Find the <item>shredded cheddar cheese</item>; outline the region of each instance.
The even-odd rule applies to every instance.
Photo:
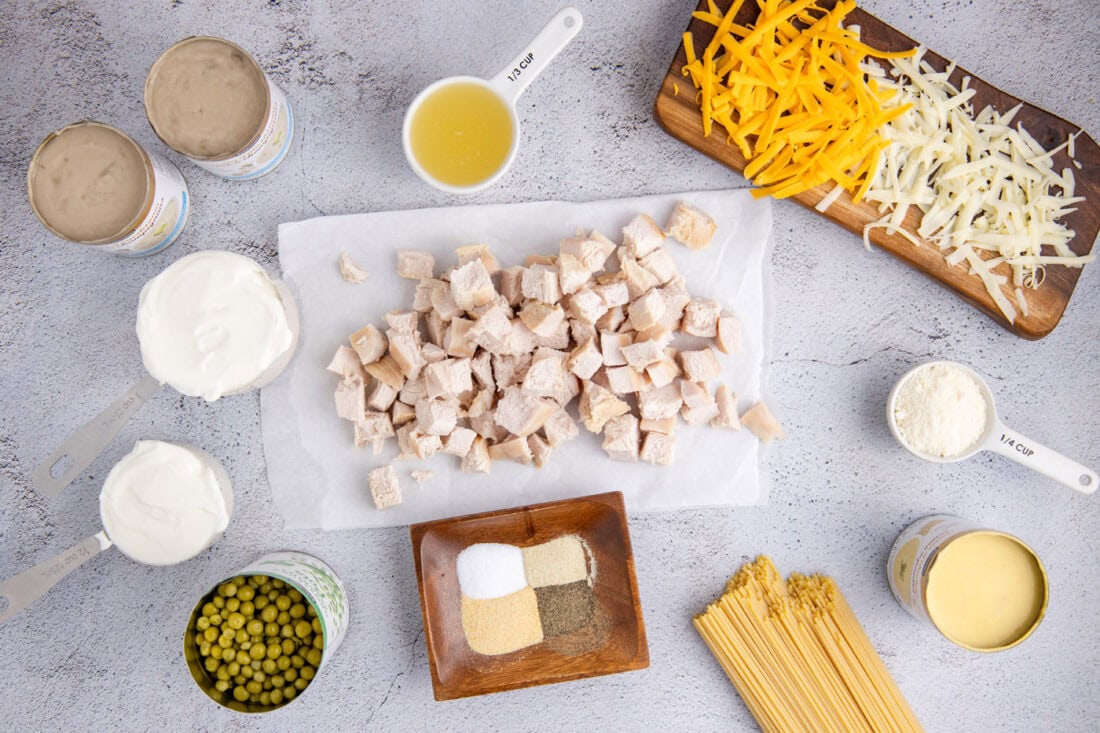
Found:
[[[698,56],[690,31],[682,37],[687,61],[682,71],[698,89],[704,135],[709,136],[716,122],[725,132],[728,144],[736,145],[748,163],[743,174],[758,186],[753,196],[790,197],[832,180],[860,201],[868,190],[880,154],[889,144],[878,129],[907,110],[905,106],[884,107],[883,103],[894,95],[866,75],[861,65],[866,57],[895,58],[910,56],[914,51],[887,54],[860,42],[857,30],[842,27],[843,19],[856,6],[855,0],[842,0],[829,12],[815,6],[815,0],[755,0],[760,11],[755,23],[746,27],[733,22],[746,0],[734,0],[724,15],[711,0],[706,11],[696,11],[692,16],[715,27],[714,37]]]

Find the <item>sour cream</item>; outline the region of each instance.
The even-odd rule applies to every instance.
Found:
[[[264,269],[248,257],[222,251],[208,251],[191,254],[180,259],[146,284],[140,295],[136,327],[144,364],[150,374],[185,395],[203,397],[209,401],[256,386],[293,343],[294,337],[282,298]]]
[[[165,441],[138,441],[132,451],[115,464],[105,480],[100,496],[101,519],[108,536],[123,553],[136,561],[152,565],[168,565],[185,561],[200,553],[216,540],[227,527],[232,506],[232,494],[228,479],[219,465],[207,455],[188,447]]]

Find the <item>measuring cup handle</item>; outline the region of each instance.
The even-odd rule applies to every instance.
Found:
[[[160,384],[153,376],[147,375],[122,396],[76,431],[32,471],[32,484],[39,494],[49,497],[57,495],[77,477],[103,450],[128,420],[147,399],[159,389]],[[53,470],[65,456],[71,457],[72,463],[57,476],[53,476]]]
[[[557,13],[554,17],[524,49],[499,73],[489,83],[504,97],[514,103],[530,84],[549,64],[564,47],[577,35],[583,24],[583,17],[575,7],[566,7]]]
[[[988,444],[989,449],[1031,468],[1081,493],[1090,494],[1096,491],[1100,483],[1096,472],[1081,464],[1061,454],[1026,437],[1000,423],[995,428]]]
[[[111,542],[103,530],[54,557],[0,583],[0,625],[17,614],[27,606],[44,595],[55,585],[88,560],[111,546]],[[7,605],[3,606],[5,600]]]

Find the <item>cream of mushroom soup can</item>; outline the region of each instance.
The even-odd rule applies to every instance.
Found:
[[[285,551],[266,554],[246,567],[228,575],[202,595],[189,616],[187,627],[184,632],[184,656],[192,677],[203,692],[220,705],[238,712],[251,713],[270,712],[296,700],[308,691],[308,686],[289,700],[267,705],[234,699],[230,691],[219,691],[210,675],[203,667],[204,658],[197,649],[193,636],[206,599],[221,586],[235,579],[263,576],[265,580],[279,580],[288,588],[296,590],[316,613],[324,640],[320,660],[316,667],[316,676],[310,685],[314,684],[341,644],[348,628],[350,605],[344,585],[331,567],[321,560],[309,554],[292,551]]]
[[[144,101],[147,118],[156,133],[169,147],[215,175],[232,180],[256,179],[275,169],[289,151],[294,130],[292,109],[285,95],[269,78],[250,54],[230,41],[216,37],[200,36],[185,38],[164,51],[151,67],[145,82]]]
[[[892,548],[887,563],[889,584],[896,599],[915,618],[930,623],[951,642],[973,651],[990,652],[1008,649],[1022,642],[1037,628],[1045,613],[1049,591],[1045,570],[1034,550],[1018,538],[1003,532],[989,529],[952,515],[941,514],[926,517],[915,522],[901,533]]]
[[[190,204],[187,184],[177,168],[158,154],[149,151],[117,128],[97,121],[80,121],[51,133],[41,143],[32,157],[27,176],[28,198],[35,215],[50,232],[69,241],[90,246],[97,251],[129,256],[145,256],[164,250],[178,238],[188,219]]]

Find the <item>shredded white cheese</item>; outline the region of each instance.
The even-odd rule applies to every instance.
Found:
[[[1074,210],[1071,206],[1085,199],[1075,196],[1072,170],[1054,171],[1053,156],[1064,148],[1072,160],[1076,132],[1053,150],[1046,150],[1021,126],[1010,125],[1021,104],[1002,115],[988,106],[975,115],[970,101],[974,94],[967,76],[958,88],[949,81],[954,65],[939,73],[921,58],[926,50],[920,47],[915,57],[891,60],[890,78],[876,65],[868,62],[863,69],[881,88],[895,91],[891,105],[911,105],[910,109],[883,127],[882,134],[892,142],[882,154],[866,199],[878,203],[882,218],[864,227],[865,245],[871,228],[881,228],[920,243],[901,226],[911,205],[923,212],[916,234],[944,250],[949,264],[963,266],[979,277],[1007,320],[1014,323],[1017,312],[1028,313],[1024,289],[1038,288],[1046,265],[1080,267],[1094,259],[1094,255],[1077,256],[1068,246],[1075,233],[1057,220]],[[993,271],[1003,264],[1012,277]],[[818,208],[833,202],[826,197]]]

